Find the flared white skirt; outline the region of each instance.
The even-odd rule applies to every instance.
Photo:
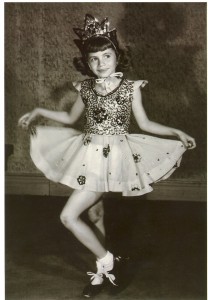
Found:
[[[186,149],[180,141],[166,139],[140,134],[112,135],[93,135],[86,137],[85,134],[70,128],[37,126],[37,131],[35,136],[31,136],[30,152],[32,160],[38,169],[43,172],[48,179],[64,184],[74,189],[102,192],[122,192],[122,196],[138,196],[152,191],[152,183],[168,178],[180,164],[182,156]]]

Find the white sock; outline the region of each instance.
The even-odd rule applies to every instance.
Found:
[[[96,261],[97,268],[97,272],[96,274],[90,273],[88,273],[94,276],[94,277],[91,282],[92,285],[99,285],[103,283],[103,275],[102,273],[103,271],[101,263],[98,261]]]
[[[97,260],[102,264],[103,268],[104,266],[105,271],[111,271],[113,269],[114,263],[114,258],[113,254],[108,251],[107,250],[107,254],[102,258]]]

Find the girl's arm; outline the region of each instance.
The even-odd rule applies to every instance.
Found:
[[[19,119],[18,124],[24,128],[28,128],[29,124],[37,117],[40,116],[56,121],[66,124],[72,125],[73,124],[78,120],[82,113],[84,109],[84,104],[82,100],[80,95],[78,95],[77,99],[73,105],[70,111],[71,112],[61,111],[52,111],[47,109],[41,108],[36,108],[32,111],[24,115]]]
[[[149,120],[142,104],[142,98],[140,88],[136,88],[134,92],[132,104],[132,107],[133,113],[138,124],[140,128],[144,131],[154,134],[162,135],[175,136],[179,138],[182,142],[186,148],[192,149],[196,147],[195,139],[180,130],[162,125],[158,123]]]

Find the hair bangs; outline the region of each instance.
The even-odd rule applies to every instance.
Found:
[[[85,55],[88,55],[86,54],[102,51],[104,51],[110,48],[113,48],[111,49],[115,50],[115,46],[112,43],[107,37],[101,36],[95,36],[89,39],[85,42],[84,47]]]

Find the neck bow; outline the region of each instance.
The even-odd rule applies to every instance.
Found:
[[[111,81],[108,79],[115,77],[123,77],[123,73],[121,72],[115,72],[117,73],[113,73],[109,76],[104,78],[99,78],[94,81],[98,84],[102,84],[103,83],[105,84],[105,88],[107,92],[110,92],[111,91],[110,87],[111,85]]]

